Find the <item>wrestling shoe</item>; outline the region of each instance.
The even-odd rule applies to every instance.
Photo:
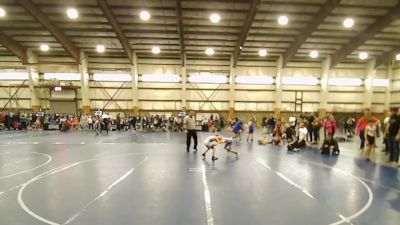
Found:
[[[205,158],[206,154],[204,153],[202,153],[202,157]]]
[[[214,156],[212,156],[211,160],[212,158],[212,161],[218,160],[218,158]]]

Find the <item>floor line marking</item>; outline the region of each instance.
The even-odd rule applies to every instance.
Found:
[[[355,179],[359,182],[364,186],[368,193],[368,199],[366,203],[363,208],[351,215],[350,216],[341,218],[342,219],[338,221],[330,224],[328,225],[339,225],[345,223],[352,224],[351,221],[361,215],[371,207],[374,197],[374,196],[370,187],[365,182],[362,177],[357,176],[347,172],[342,169],[318,163],[308,160],[300,158],[298,158],[299,160],[304,161],[317,166],[330,169],[335,170],[342,173],[347,176],[349,176]]]
[[[300,190],[301,191],[310,198],[329,208],[334,210],[335,211],[335,215],[337,216],[345,222],[349,224],[353,224],[348,221],[347,221],[345,216],[338,212],[337,211],[337,210],[323,203],[318,199],[314,196],[308,191],[290,179],[280,172],[276,171],[273,169],[263,161],[262,160],[258,160],[258,162],[269,170],[273,172],[282,179],[294,187]],[[332,225],[331,223],[330,225]]]
[[[110,152],[105,151],[107,152],[100,153],[93,156],[94,157],[98,157],[106,154]]]
[[[0,177],[0,180],[12,177],[32,171],[42,167],[48,164],[52,161],[52,157],[50,155],[42,153],[36,152],[8,152],[9,153],[28,153],[40,155],[46,156],[49,159],[46,162],[33,168],[26,170],[21,171],[16,173],[7,175]],[[6,153],[0,153],[2,154],[6,154],[7,152]]]
[[[95,158],[88,159],[76,162],[77,163],[72,163],[55,168],[52,169],[44,172],[29,180],[23,184],[22,185],[18,192],[18,202],[21,208],[28,214],[34,218],[44,223],[51,225],[62,225],[62,224],[51,221],[37,214],[27,207],[22,197],[25,189],[28,185],[38,180],[50,175],[55,174],[62,171],[83,163],[105,159],[116,158],[126,156],[138,155],[149,154],[147,153],[130,153],[128,154],[124,154]]]
[[[201,164],[201,171],[202,179],[204,190],[204,196],[206,212],[207,220],[207,225],[213,225],[214,223],[213,214],[212,216],[211,198],[209,188],[206,175],[206,169],[204,165],[205,164]]]
[[[69,224],[74,221],[80,216],[97,201],[107,194],[111,189],[127,178],[134,170],[142,165],[148,158],[147,156],[146,158],[141,161],[135,168],[132,168],[118,179],[115,181],[110,185],[101,193],[95,198],[86,205],[78,212],[71,217],[65,222],[61,225],[65,225]]]

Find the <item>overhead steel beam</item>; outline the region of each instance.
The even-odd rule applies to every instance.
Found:
[[[323,4],[317,14],[313,17],[311,21],[307,26],[289,47],[287,51],[284,53],[283,58],[283,62],[282,66],[285,67],[290,60],[294,57],[297,52],[305,42],[319,26],[320,24],[324,22],[325,18],[329,16],[334,9],[340,4],[341,0],[328,0],[324,5]]]
[[[61,29],[60,29],[51,21],[49,19],[40,9],[37,5],[30,0],[16,0],[20,5],[40,23],[43,27],[49,31],[66,50],[76,61],[80,62],[80,49],[74,45],[74,43],[65,35]]]
[[[180,54],[182,66],[184,66],[186,65],[185,58],[185,51],[184,32],[183,24],[182,9],[182,4],[181,6],[182,0],[176,0],[176,10],[177,26],[179,38],[180,48]]]
[[[382,65],[385,64],[390,64],[395,58],[396,54],[399,54],[400,52],[400,47],[398,47],[391,50],[392,51],[387,52],[376,58],[375,68],[377,68]]]
[[[379,18],[364,31],[358,35],[354,37],[346,44],[340,49],[332,56],[331,67],[332,68],[338,64],[343,60],[350,54],[368,40],[372,38],[378,33],[388,26],[394,21],[400,17],[400,2],[395,7],[391,8],[385,15]]]
[[[237,62],[239,58],[241,52],[241,48],[244,44],[247,37],[249,31],[255,18],[257,11],[259,4],[260,6],[261,0],[252,0],[252,2],[249,11],[247,15],[246,20],[239,37],[237,44],[236,44],[233,56],[233,67],[236,67]]]
[[[132,62],[133,52],[128,40],[124,34],[115,16],[109,6],[107,2],[107,0],[98,0],[98,3],[104,14],[111,25],[113,30],[116,34],[124,50],[128,57],[130,62]]]
[[[6,48],[9,50],[19,58],[22,62],[24,65],[27,61],[27,58],[26,49],[21,45],[10,37],[5,34],[1,31],[0,32],[0,44],[1,44]]]

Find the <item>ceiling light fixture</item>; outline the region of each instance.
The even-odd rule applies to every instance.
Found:
[[[267,50],[263,49],[262,49],[260,50],[259,51],[259,56],[264,57],[268,54]]]
[[[6,14],[5,10],[2,8],[0,8],[0,17],[4,17]]]
[[[312,51],[311,51],[309,55],[310,55],[311,58],[318,58],[319,56],[319,52],[315,50],[314,50]]]
[[[360,52],[359,54],[359,58],[362,60],[364,60],[368,58],[368,53],[366,52]]]
[[[49,45],[47,44],[41,44],[40,46],[40,50],[44,52],[47,52],[49,49]]]
[[[150,19],[151,17],[150,13],[147,11],[141,11],[140,14],[140,19],[144,21],[146,21]]]
[[[105,46],[103,45],[97,45],[96,48],[97,52],[101,53],[105,52]]]
[[[213,48],[207,48],[205,52],[207,55],[211,56],[215,53]]]
[[[79,15],[78,11],[74,8],[70,8],[68,9],[67,10],[67,14],[70,19],[76,19],[80,16]]]
[[[154,46],[152,49],[153,54],[159,54],[161,51],[159,47],[158,46]]]
[[[289,18],[285,15],[283,15],[278,18],[278,23],[281,25],[287,25],[289,21]]]
[[[343,26],[346,28],[352,28],[354,25],[354,20],[351,18],[346,18],[343,22]]]
[[[221,18],[219,14],[215,13],[214,13],[212,14],[211,14],[209,18],[212,23],[218,23],[219,22]]]

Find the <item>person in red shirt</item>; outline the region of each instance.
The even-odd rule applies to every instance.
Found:
[[[371,115],[370,109],[364,109],[364,116],[359,119],[356,128],[356,133],[359,135],[360,139],[360,150],[363,150],[365,146],[365,129],[369,123],[368,121],[373,120],[376,124],[379,120],[379,119]]]
[[[334,139],[334,135],[335,133],[337,128],[336,123],[336,121],[333,115],[334,114],[330,114],[328,119],[325,124],[325,128],[328,136],[329,135],[332,136]]]

